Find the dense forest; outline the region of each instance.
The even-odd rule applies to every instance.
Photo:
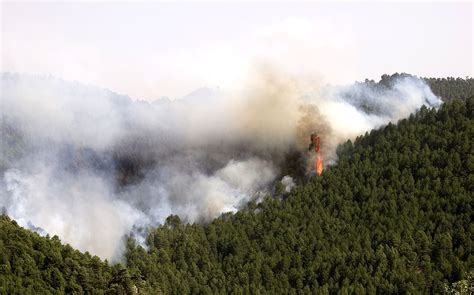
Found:
[[[466,77],[466,79],[449,77],[447,78],[423,78],[430,86],[432,90],[436,95],[440,97],[445,101],[456,99],[460,99],[465,100],[470,96],[474,95],[474,79],[472,78]]]
[[[458,100],[445,104],[439,111],[423,108],[416,114],[399,122],[397,126],[391,124],[339,147],[339,163],[325,172],[323,177],[317,177],[286,195],[269,197],[259,204],[253,202],[235,215],[225,215],[205,226],[181,224],[178,216],[171,216],[164,225],[152,231],[148,239],[148,251],[129,242],[126,258],[128,267],[142,275],[151,285],[165,293],[238,293],[258,290],[262,293],[308,291],[315,290],[319,293],[418,293],[443,293],[445,284],[465,279],[474,266],[472,254],[474,228],[473,223],[474,157],[472,141],[474,137],[474,99],[470,98],[464,103]]]
[[[144,248],[129,237],[123,263],[113,265],[87,253],[82,253],[60,242],[58,237],[44,237],[20,227],[5,215],[0,218],[0,294],[72,293],[117,294],[185,294],[246,293],[261,294],[288,293],[293,294],[436,293],[473,292],[474,259],[472,255],[474,228],[473,224],[474,160],[474,103],[472,79],[427,79],[435,93],[447,101],[439,110],[423,108],[408,118],[358,137],[354,142],[348,141],[338,147],[339,162],[325,171],[321,177],[313,177],[287,194],[282,188],[258,202],[252,201],[235,214],[227,213],[207,224],[184,224],[178,216],[169,216],[164,224],[150,231]]]
[[[139,279],[131,275],[130,271],[120,264],[109,265],[107,261],[102,261],[96,256],[92,256],[88,253],[82,253],[68,245],[63,245],[57,236],[51,237],[42,237],[38,234],[24,229],[19,226],[6,215],[0,215],[0,294],[58,294],[65,293],[121,294],[132,293],[139,289],[146,290],[144,283]]]
[[[444,101],[449,101],[455,99],[465,100],[470,97],[474,95],[474,78],[468,77],[464,78],[457,78],[449,77],[447,78],[422,78],[430,87],[434,94],[441,98]],[[367,79],[362,83],[370,87],[376,88],[379,87],[387,87],[391,84],[398,79],[406,77],[412,77],[414,76],[406,73],[395,73],[391,75],[384,74],[381,77],[380,81],[376,82],[372,80]]]

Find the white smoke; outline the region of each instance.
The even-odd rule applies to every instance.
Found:
[[[116,198],[109,189],[100,179],[86,172],[79,173],[73,177],[69,175],[60,175],[44,166],[43,169],[30,174],[25,173],[16,169],[9,169],[4,174],[5,191],[0,195],[1,204],[6,207],[8,213],[21,225],[27,227],[33,225],[42,229],[50,234],[58,235],[63,240],[82,250],[107,258],[116,258],[120,255],[122,246],[118,241],[122,240],[125,234],[131,231],[134,225],[143,225],[148,219],[143,213],[132,207],[127,203]]]
[[[334,155],[335,147],[340,143],[348,139],[352,139],[361,134],[372,129],[377,128],[390,122],[395,123],[399,120],[408,116],[423,105],[431,107],[439,107],[441,104],[441,100],[435,96],[427,84],[421,79],[411,76],[402,76],[392,80],[390,85],[383,87],[377,84],[376,86],[365,83],[356,83],[351,85],[339,87],[329,87],[323,90],[316,103],[321,110],[324,110],[324,114],[328,121],[332,132],[330,137],[325,138],[325,146],[330,147],[327,151],[326,158],[334,159]]]
[[[260,68],[240,92],[205,92],[205,98],[190,97],[172,102],[164,100],[151,103],[132,100],[109,91],[46,77],[2,74],[1,112],[2,118],[0,171],[2,175],[0,194],[0,206],[23,226],[41,229],[80,249],[110,259],[120,257],[124,236],[136,229],[159,224],[170,214],[177,214],[189,222],[210,220],[223,212],[234,211],[261,191],[271,190],[273,183],[288,173],[285,169],[294,164],[287,162],[287,155],[296,151],[304,158],[310,158],[306,151],[311,131],[321,135],[324,159],[335,161],[335,149],[338,144],[371,129],[404,117],[423,105],[437,106],[440,102],[422,80],[412,77],[403,77],[384,87],[374,88],[361,83],[345,87],[305,88],[305,83],[272,67],[266,66]],[[287,192],[295,185],[290,175],[281,180]]]
[[[289,193],[296,185],[293,178],[291,176],[287,175],[286,175],[280,181],[283,186],[285,192]]]

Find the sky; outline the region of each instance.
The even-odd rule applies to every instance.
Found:
[[[453,76],[458,77],[473,76],[473,2],[422,2],[418,3],[398,2],[346,2],[336,3],[322,2],[262,3],[248,2],[223,3],[209,2],[198,3],[156,2],[80,2],[76,3],[44,2],[1,2],[0,71],[42,74],[107,88],[136,99],[152,100],[162,97],[179,98],[201,87],[206,87],[232,90],[243,86],[258,65],[269,64],[297,77],[303,76],[316,83],[342,84],[367,78],[378,80],[383,73],[406,72],[420,76],[439,77]]]

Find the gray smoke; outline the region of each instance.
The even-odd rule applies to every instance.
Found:
[[[403,77],[384,87],[359,84],[341,87],[328,86],[317,89],[306,89],[300,81],[266,66],[259,68],[240,92],[211,91],[204,89],[182,99],[174,101],[163,99],[153,102],[135,101],[107,90],[52,78],[28,75],[2,74],[1,111],[0,206],[23,226],[55,235],[75,247],[109,259],[119,258],[123,249],[123,238],[129,233],[161,223],[171,214],[177,214],[187,222],[207,221],[225,212],[238,210],[241,205],[260,194],[271,191],[272,185],[284,176],[283,183],[288,191],[293,187],[297,172],[312,167],[312,154],[306,151],[311,133],[316,132],[321,136],[323,154],[327,164],[336,161],[335,149],[338,144],[369,130],[404,117],[423,105],[437,106],[441,103],[422,80],[412,77]]]

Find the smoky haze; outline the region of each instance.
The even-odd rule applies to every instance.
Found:
[[[324,159],[330,165],[336,161],[335,149],[339,143],[387,123],[407,116],[422,105],[439,106],[440,101],[423,81],[414,77],[402,77],[383,87],[375,87],[362,83],[340,87],[319,85],[317,81],[308,81],[293,77],[268,65],[261,65],[250,75],[247,83],[232,93],[221,91],[204,91],[204,97],[191,96],[173,101],[163,99],[152,102],[135,101],[107,90],[52,78],[2,73],[1,114],[2,118],[0,171],[1,175],[0,206],[23,226],[52,235],[57,235],[64,241],[82,250],[110,259],[120,259],[126,234],[137,233],[142,229],[162,223],[171,214],[176,214],[188,222],[203,222],[211,219],[223,212],[234,211],[247,201],[271,190],[276,181],[281,181],[289,191],[301,178],[311,175],[313,156],[307,149],[310,133],[315,132],[321,136]]]

